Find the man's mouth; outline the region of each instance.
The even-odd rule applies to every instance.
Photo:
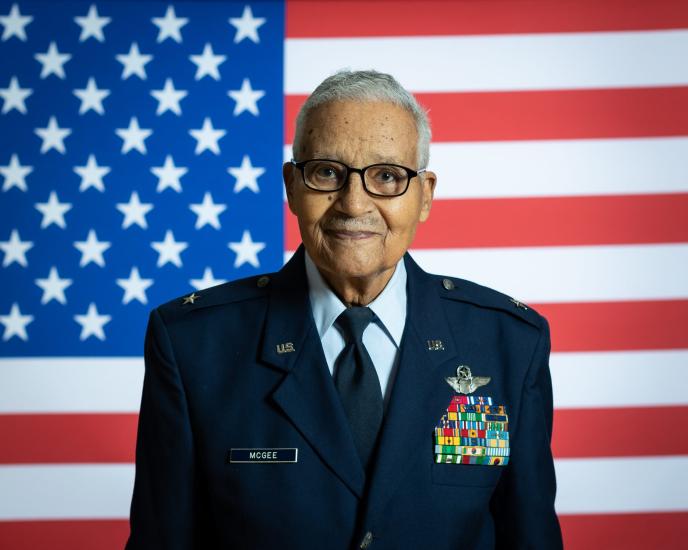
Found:
[[[364,230],[353,230],[335,229],[331,229],[326,231],[326,233],[338,239],[347,240],[360,240],[374,237],[379,234],[376,232]]]

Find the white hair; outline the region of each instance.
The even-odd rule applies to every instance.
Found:
[[[414,96],[402,87],[396,79],[390,75],[373,70],[359,71],[341,70],[324,80],[311,94],[301,108],[296,119],[296,127],[293,148],[293,154],[296,159],[296,154],[303,136],[303,131],[307,118],[315,109],[328,102],[349,100],[358,101],[381,101],[391,103],[402,107],[413,116],[418,134],[417,152],[418,156],[418,169],[423,169],[427,167],[429,160],[429,146],[431,138],[431,132],[430,125],[426,111],[420,106]]]

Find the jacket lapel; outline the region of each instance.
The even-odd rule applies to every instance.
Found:
[[[455,367],[462,351],[455,340],[446,318],[440,296],[439,281],[422,271],[407,253],[405,260],[408,276],[408,296],[407,315],[397,374],[379,442],[378,453],[369,487],[365,516],[373,518],[383,512],[384,506],[403,482],[406,474],[415,461],[422,459],[431,459],[432,453],[428,451],[431,441],[432,432],[442,410],[446,408],[453,391],[445,381],[443,373],[451,366]],[[430,341],[442,341],[443,350],[432,350]]]
[[[318,334],[313,321],[308,293],[302,245],[284,268],[275,277],[272,284],[261,354],[261,360],[287,372],[284,379],[272,394],[273,399],[320,457],[359,499],[363,493],[365,479],[348,423],[325,360]]]

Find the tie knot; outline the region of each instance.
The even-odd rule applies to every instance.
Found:
[[[371,309],[367,307],[354,306],[348,308],[342,312],[335,322],[335,323],[341,330],[347,342],[361,341],[363,333],[372,320],[374,319],[375,315]]]

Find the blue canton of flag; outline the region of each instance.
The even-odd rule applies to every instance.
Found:
[[[283,200],[280,169],[283,145],[283,51],[284,7],[282,3],[184,2],[169,4],[155,2],[19,2],[0,2],[0,250],[1,254],[0,356],[140,356],[149,309],[174,297],[229,280],[279,268],[283,261]]]

